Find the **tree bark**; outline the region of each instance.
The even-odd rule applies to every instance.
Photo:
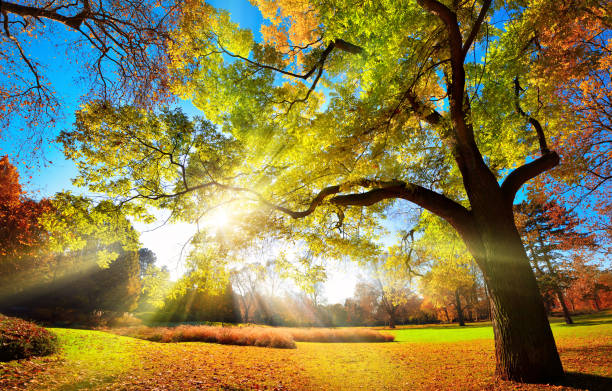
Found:
[[[514,224],[511,207],[500,207],[493,194],[487,204],[474,207],[474,214],[477,221],[480,241],[479,245],[469,246],[482,271],[488,287],[492,306],[492,319],[495,339],[496,359],[496,373],[501,379],[525,382],[547,382],[563,376],[563,370],[537,282],[518,233]],[[487,206],[486,211],[478,209],[483,206]]]
[[[463,310],[461,304],[459,293],[458,289],[456,290],[455,291],[455,297],[456,307],[458,315],[458,322],[460,326],[465,326],[465,323],[463,315]]]

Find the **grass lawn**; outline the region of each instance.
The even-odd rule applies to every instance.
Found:
[[[494,355],[491,326],[479,324],[460,328],[453,326],[406,327],[391,331],[397,338],[394,343],[299,343],[296,350],[197,343],[160,344],[98,331],[63,329],[50,329],[58,335],[62,348],[61,352],[53,356],[0,364],[0,389],[65,390],[89,389],[110,390],[247,390],[259,389],[280,390],[531,390],[612,389],[612,312],[592,316],[578,317],[576,326],[568,326],[554,319],[552,325],[565,370],[570,374],[561,385],[529,385],[495,381],[494,376]]]

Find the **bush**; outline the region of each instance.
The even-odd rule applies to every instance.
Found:
[[[58,345],[56,336],[45,329],[34,324],[17,318],[6,317],[0,314],[0,361],[7,361],[35,356],[43,356],[56,352]]]

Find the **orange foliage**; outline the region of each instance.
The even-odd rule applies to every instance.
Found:
[[[158,328],[142,327],[134,329],[127,328],[123,329],[115,329],[114,332],[119,334],[159,342],[203,342],[224,344],[229,345],[252,346],[270,347],[279,348],[296,348],[295,343],[291,335],[286,332],[274,328],[252,327],[229,327],[195,326],[184,325],[172,328]]]
[[[609,198],[612,173],[612,73],[612,41],[609,34],[609,20],[610,6],[605,2],[581,0],[563,2],[551,1],[540,10],[536,42],[542,48],[536,64],[536,75],[539,79],[539,84],[551,86],[559,99],[567,106],[575,118],[563,132],[564,137],[553,140],[553,147],[562,156],[562,164],[552,172],[556,180],[547,182],[539,178],[550,196],[558,196],[573,205],[579,204],[583,207],[595,211],[599,216],[590,220],[589,224],[593,230],[600,230],[612,241],[611,223],[612,207]]]
[[[258,7],[264,18],[268,19],[271,24],[267,25],[262,25],[261,30],[262,35],[265,42],[273,46],[279,51],[294,56],[299,64],[303,59],[302,49],[318,42],[320,33],[319,28],[320,22],[318,16],[315,11],[308,1],[302,0],[250,0],[252,4]]]
[[[42,356],[54,353],[57,349],[57,337],[45,329],[35,324],[18,318],[8,317],[0,314],[0,362],[26,358],[33,356]]]
[[[5,263],[10,260],[3,257],[9,257],[14,260],[29,256],[42,244],[45,238],[45,233],[37,222],[41,215],[50,210],[52,205],[45,199],[38,202],[26,198],[19,181],[19,175],[15,167],[10,162],[7,155],[0,159],[0,262],[0,268],[4,269]]]
[[[612,308],[612,272],[606,270],[602,270],[596,265],[590,264],[578,256],[574,261],[573,276],[573,280],[566,293],[568,304],[573,312],[584,312],[597,311],[608,308]]]

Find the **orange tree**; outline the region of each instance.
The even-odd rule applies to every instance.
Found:
[[[514,221],[513,202],[522,185],[559,164],[559,156],[548,144],[565,132],[564,103],[537,82],[535,60],[541,49],[532,38],[541,21],[537,18],[554,2],[437,1],[433,0],[372,2],[355,6],[353,2],[339,0],[322,2],[256,1],[269,23],[263,27],[264,43],[253,42],[252,33],[231,22],[228,14],[197,1],[189,2],[171,45],[174,92],[192,100],[208,119],[190,121],[177,110],[151,114],[130,106],[112,107],[95,101],[79,112],[75,129],[61,135],[67,157],[76,160],[82,173],[76,182],[109,195],[133,213],[145,218],[147,206],[170,209],[176,219],[197,221],[213,208],[230,206],[236,217],[223,235],[198,234],[194,245],[207,245],[207,250],[198,250],[200,266],[215,271],[212,260],[225,259],[254,236],[272,233],[307,246],[314,260],[348,255],[367,259],[377,252],[373,245],[379,220],[387,218],[396,203],[408,201],[446,221],[458,234],[482,272],[491,295],[498,375],[505,379],[536,382],[560,377],[563,371],[536,280]]]
[[[34,267],[40,267],[44,262],[45,257],[41,254],[42,247],[48,238],[47,231],[38,223],[41,217],[52,209],[51,203],[47,200],[36,201],[28,199],[19,181],[19,175],[15,167],[9,161],[8,156],[4,156],[0,161],[0,278],[3,288],[12,285]],[[9,280],[13,284],[8,284]]]
[[[550,197],[555,197],[572,208],[582,209],[590,213],[589,224],[591,230],[600,234],[600,239],[607,239],[608,247],[612,238],[610,218],[612,214],[609,198],[612,181],[612,160],[609,155],[612,148],[612,31],[612,8],[608,2],[588,0],[573,0],[559,4],[555,2],[545,2],[538,16],[539,23],[531,38],[537,49],[533,77],[541,87],[553,91],[555,97],[569,107],[566,113],[570,120],[562,124],[566,129],[553,141],[564,162],[552,171],[550,176],[540,178],[535,184]]]

